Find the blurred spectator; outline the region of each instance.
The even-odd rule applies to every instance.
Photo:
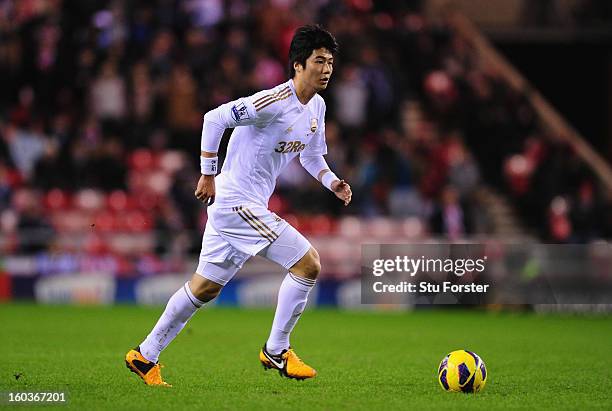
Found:
[[[393,107],[395,98],[391,75],[381,60],[379,51],[375,48],[370,46],[365,46],[361,52],[361,77],[368,90],[369,101],[368,102],[368,122],[376,127],[383,125],[383,123],[390,120],[393,116]]]
[[[366,120],[366,114],[368,97],[368,93],[366,85],[361,77],[361,73],[359,68],[351,65],[340,70],[337,74],[336,84],[333,89],[334,97],[334,109],[338,122],[343,126],[347,127],[358,128],[362,126]]]
[[[13,200],[13,205],[19,216],[17,225],[18,235],[18,251],[24,254],[33,254],[47,249],[51,244],[53,237],[53,230],[45,217],[41,212],[41,201],[40,194],[29,189],[23,189],[16,191]]]
[[[469,214],[460,203],[459,199],[459,195],[456,189],[451,186],[446,186],[442,191],[440,205],[435,208],[430,220],[430,226],[432,233],[440,234],[451,240],[457,240],[463,238],[467,235],[472,233],[471,219]]]
[[[8,168],[4,163],[0,162],[0,210],[4,210],[10,205],[12,190],[9,172]]]
[[[580,183],[577,195],[575,196],[570,213],[570,217],[572,224],[575,228],[574,236],[576,241],[582,243],[587,242],[593,238],[598,238],[602,236],[605,222],[600,203],[600,199],[596,198],[594,183],[589,180],[585,180]]]
[[[132,98],[130,105],[132,108],[132,114],[135,120],[136,121],[141,124],[146,123],[151,117],[153,106],[153,88],[146,63],[142,61],[140,61],[133,66],[131,73],[131,82],[132,88],[131,93]]]
[[[92,111],[97,118],[113,120],[119,120],[125,117],[127,112],[125,83],[122,77],[118,75],[116,64],[111,61],[106,61],[102,66],[98,76],[94,81],[91,90],[91,105]]]
[[[254,87],[257,89],[269,89],[283,82],[285,78],[285,71],[282,65],[275,59],[267,54],[262,50],[257,50],[255,54],[255,66],[253,71],[254,75]]]
[[[172,53],[175,43],[175,38],[171,31],[165,29],[159,31],[155,36],[152,42],[149,58],[149,65],[151,70],[152,76],[154,80],[165,80],[171,71],[173,58]]]
[[[45,148],[45,137],[42,133],[40,122],[33,129],[22,129],[11,126],[6,127],[4,131],[4,137],[7,143],[12,160],[24,178],[28,179],[32,177],[35,164],[39,158],[43,155]]]
[[[555,243],[565,243],[570,242],[573,228],[568,215],[569,207],[567,200],[561,196],[557,196],[552,201],[550,205],[548,221],[550,233],[549,240]]]
[[[178,64],[173,67],[170,77],[170,82],[171,86],[168,93],[168,102],[167,123],[169,127],[179,132],[189,132],[197,130],[200,126],[202,115],[197,109],[197,90],[196,83],[188,67],[182,64]]]
[[[65,179],[70,178],[69,173],[65,172],[64,166],[59,159],[59,145],[56,140],[48,140],[45,145],[43,154],[36,163],[34,174],[32,181],[35,186],[44,190],[54,187],[61,187]]]
[[[478,167],[473,158],[459,137],[455,135],[450,138],[447,154],[449,183],[457,189],[459,195],[464,201],[469,199],[478,185],[480,180],[480,175]]]

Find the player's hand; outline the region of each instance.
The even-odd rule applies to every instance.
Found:
[[[352,197],[352,192],[349,184],[342,180],[336,180],[331,184],[331,188],[337,197],[343,201],[346,207],[350,202]]]
[[[194,194],[197,199],[201,201],[207,205],[211,205],[214,203],[215,195],[215,188],[214,175],[202,175],[199,180]]]

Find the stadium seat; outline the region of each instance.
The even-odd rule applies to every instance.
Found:
[[[129,212],[125,215],[124,226],[128,231],[133,232],[144,232],[150,230],[152,227],[152,220],[149,214],[139,210],[135,210]]]
[[[150,173],[147,179],[147,185],[150,190],[155,193],[161,195],[166,195],[171,187],[172,181],[170,175],[166,172],[162,170],[158,170]]]
[[[135,170],[142,171],[149,170],[155,167],[155,163],[154,158],[152,154],[149,150],[143,149],[137,149],[131,154],[128,164],[130,168]]]
[[[44,204],[47,209],[54,210],[65,209],[70,207],[70,197],[66,192],[56,188],[49,190],[45,196],[44,200]]]
[[[353,217],[345,217],[340,219],[339,223],[339,227],[338,231],[343,237],[352,238],[359,238],[362,234],[362,224],[359,218]]]
[[[105,203],[105,196],[99,190],[89,189],[83,189],[76,193],[74,200],[75,206],[83,210],[93,211],[98,210],[104,207]]]
[[[425,229],[423,221],[418,218],[414,217],[409,217],[404,220],[401,224],[401,235],[407,239],[417,239],[424,235]]]
[[[333,223],[331,218],[323,214],[319,214],[310,218],[310,232],[314,235],[329,235],[333,230]]]
[[[125,191],[121,190],[116,190],[112,192],[107,196],[107,204],[108,208],[116,212],[120,212],[128,208],[128,202],[132,199],[130,199]]]
[[[104,232],[113,231],[117,229],[117,219],[115,215],[111,212],[106,210],[97,214],[94,221],[95,229]]]
[[[184,167],[185,167],[186,161],[185,154],[175,150],[168,150],[161,154],[159,158],[159,167],[164,171],[169,174],[173,174],[178,171]]]
[[[393,223],[389,219],[383,218],[376,218],[367,222],[367,232],[371,234],[373,237],[381,239],[393,236],[395,229]]]

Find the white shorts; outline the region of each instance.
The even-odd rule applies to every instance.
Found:
[[[208,221],[204,232],[198,266],[195,272],[220,285],[226,285],[235,274],[252,255],[259,255],[289,269],[307,253],[311,246],[310,242],[293,227],[277,215],[264,207],[257,205],[248,205],[233,207],[218,207],[213,204],[208,210]]]

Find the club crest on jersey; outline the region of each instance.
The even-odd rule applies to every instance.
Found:
[[[248,112],[248,111],[244,103],[241,103],[234,105],[231,109],[233,119],[237,122],[239,122],[242,120],[248,119],[250,118]]]
[[[311,132],[315,133],[318,127],[318,122],[317,118],[311,118],[310,124],[310,128]]]

